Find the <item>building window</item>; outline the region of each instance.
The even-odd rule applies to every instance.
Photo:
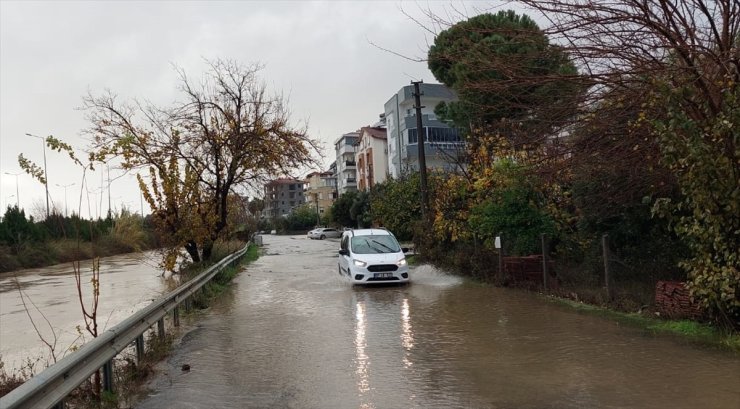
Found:
[[[462,142],[458,129],[454,128],[431,127],[426,130],[427,134],[427,141],[434,143],[447,143]]]
[[[458,129],[454,128],[428,127],[424,127],[423,131],[425,134],[425,142],[434,143],[457,143],[462,142],[462,138]],[[414,144],[418,143],[417,128],[411,128],[407,130],[408,134],[408,144]]]
[[[417,133],[417,129],[415,128],[411,128],[407,130],[408,134],[408,144],[417,144],[418,142]]]

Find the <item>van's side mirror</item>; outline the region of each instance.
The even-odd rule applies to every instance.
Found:
[[[402,247],[401,249],[403,253],[407,253],[409,250],[409,248],[407,247]]]
[[[341,255],[348,256],[349,254],[348,250],[344,249],[341,249],[337,252]]]

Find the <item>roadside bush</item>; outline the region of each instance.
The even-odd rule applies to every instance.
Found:
[[[19,263],[24,268],[35,268],[44,266],[54,264],[55,260],[46,244],[39,246],[23,246],[17,255]]]
[[[24,371],[15,371],[9,372],[5,368],[5,364],[0,354],[0,398],[6,395],[29,379],[31,378],[31,374]]]
[[[421,219],[420,196],[420,181],[419,172],[404,175],[397,179],[390,178],[380,184],[375,185],[369,194],[370,204],[370,213],[373,223],[386,227],[401,241],[408,241],[414,239],[414,223]]]
[[[289,231],[294,231],[309,230],[317,225],[317,215],[315,207],[309,204],[307,204],[296,208],[295,208],[287,218],[285,228]]]
[[[60,239],[49,242],[49,247],[57,263],[68,262],[93,258],[95,255],[91,244],[72,239]]]
[[[0,245],[0,272],[4,272],[16,270],[21,268],[21,266],[15,254],[14,256],[9,246],[4,245]]]
[[[124,249],[128,252],[133,252],[140,251],[147,247],[148,235],[144,230],[141,217],[128,211],[124,208],[116,219],[110,234],[110,238],[118,243],[120,249]]]

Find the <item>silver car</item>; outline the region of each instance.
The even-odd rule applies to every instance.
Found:
[[[313,239],[318,239],[322,240],[328,238],[337,238],[341,237],[341,232],[335,229],[331,228],[318,228],[308,232],[308,238]]]

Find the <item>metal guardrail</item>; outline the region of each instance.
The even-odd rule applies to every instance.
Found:
[[[242,249],[226,257],[177,289],[152,303],[84,345],[78,350],[55,363],[0,399],[0,408],[5,409],[28,408],[49,408],[57,405],[76,388],[89,378],[98,370],[103,368],[104,376],[108,373],[109,382],[112,371],[112,360],[123,350],[136,341],[138,358],[143,357],[143,334],[157,324],[160,336],[164,336],[164,318],[171,310],[174,314],[175,326],[179,324],[179,305],[200,289],[222,270],[229,265],[234,263],[246,253],[249,245]]]

